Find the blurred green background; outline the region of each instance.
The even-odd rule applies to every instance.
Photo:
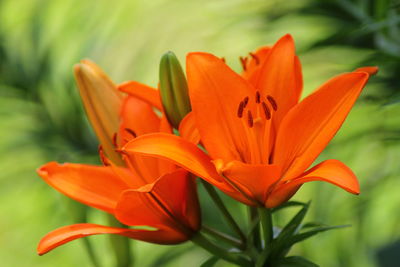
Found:
[[[298,0],[294,1],[262,0],[115,0],[62,1],[58,0],[0,0],[0,236],[0,266],[91,266],[82,241],[74,241],[42,257],[36,256],[36,246],[41,237],[49,231],[61,226],[81,221],[70,213],[70,205],[76,205],[45,184],[35,173],[36,168],[49,161],[97,163],[97,142],[86,121],[72,76],[72,66],[84,57],[96,61],[116,82],[135,80],[155,86],[157,82],[159,60],[164,51],[173,50],[183,62],[188,51],[207,51],[226,58],[228,64],[240,71],[238,56],[244,55],[262,45],[271,44],[286,32],[294,36],[303,67],[306,94],[332,76],[365,65],[379,65],[380,73],[373,77],[341,130],[318,160],[330,158],[340,159],[351,167],[359,178],[362,192],[361,196],[353,196],[333,186],[316,182],[305,185],[293,199],[305,201],[313,200],[307,220],[330,224],[352,224],[350,228],[323,233],[295,247],[290,254],[304,256],[325,267],[353,266],[400,266],[400,241],[400,86],[400,1],[380,0]],[[160,246],[131,241],[137,266],[198,266],[210,257],[206,252],[188,243],[178,246]],[[96,236],[88,238],[94,245],[103,266],[112,266],[113,259],[106,236]],[[201,189],[201,195],[205,222],[226,229],[207,197]],[[237,220],[244,220],[245,210],[243,206],[225,198]],[[101,211],[89,210],[87,215],[90,222],[106,223]],[[290,211],[275,217],[277,225],[284,223]],[[216,266],[231,266],[223,261]]]

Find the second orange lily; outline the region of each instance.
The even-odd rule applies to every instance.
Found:
[[[309,170],[310,166],[330,141],[341,126],[369,78],[378,71],[376,67],[365,67],[350,73],[341,74],[329,80],[313,93],[300,102],[300,97],[303,85],[300,61],[296,55],[293,39],[290,35],[284,35],[273,47],[263,47],[242,61],[244,72],[240,75],[231,70],[221,59],[207,53],[190,53],[187,58],[187,72],[190,98],[193,112],[189,116],[197,128],[208,155],[192,143],[176,136],[160,133],[144,135],[128,143],[123,149],[128,153],[145,154],[167,159],[201,177],[235,199],[252,206],[276,207],[291,198],[303,183],[317,180],[332,183],[354,194],[359,194],[359,184],[354,173],[343,163],[335,159],[325,160]]]
[[[50,185],[62,193],[84,204],[104,211],[114,216],[122,223],[137,228],[112,227],[86,223],[76,224],[62,227],[47,234],[39,243],[38,252],[41,255],[63,244],[81,237],[98,234],[114,234],[154,243],[165,244],[176,244],[190,239],[200,228],[200,214],[195,182],[188,172],[167,161],[140,155],[128,155],[117,153],[119,148],[137,136],[153,132],[162,132],[171,133],[171,129],[164,115],[161,119],[155,112],[153,108],[160,108],[155,99],[160,99],[149,94],[144,98],[140,99],[133,96],[123,96],[117,91],[117,87],[109,79],[95,64],[88,61],[84,61],[75,68],[78,83],[88,116],[103,147],[99,152],[105,166],[97,166],[81,164],[59,164],[55,162],[48,163],[38,169],[38,174]],[[138,83],[130,82],[125,85],[139,95],[152,89]],[[141,226],[147,226],[144,230]]]

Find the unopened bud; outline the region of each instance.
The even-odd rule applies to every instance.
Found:
[[[107,157],[114,163],[118,165],[123,164],[120,155],[114,150],[116,149],[113,143],[113,136],[118,131],[119,125],[119,114],[122,103],[122,95],[116,88],[116,86],[102,70],[94,63],[88,60],[83,60],[74,66],[74,72],[82,101],[89,120],[100,142]]]
[[[173,52],[168,52],[161,57],[160,68],[160,93],[163,106],[167,117],[172,126],[178,128],[179,124],[184,117],[191,111],[190,100],[188,94],[188,87],[186,79],[184,73],[180,64],[177,58]]]

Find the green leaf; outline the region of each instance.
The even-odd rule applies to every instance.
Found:
[[[309,204],[305,204],[303,207],[292,219],[282,230],[276,239],[273,241],[272,246],[271,257],[274,258],[280,257],[285,255],[288,251],[291,245],[288,242],[299,229],[302,222],[308,210],[309,206]]]
[[[216,266],[214,265],[218,262],[219,258],[215,256],[213,256],[203,263],[202,263],[200,267],[211,267]]]
[[[275,265],[272,266],[283,267],[316,267],[320,266],[302,257],[298,256],[290,256],[292,257],[287,257],[273,264]]]
[[[309,207],[309,204],[306,204],[292,219],[282,230],[280,234],[279,234],[277,238],[277,242],[283,241],[290,237],[297,231],[307,212]]]
[[[313,236],[321,232],[322,232],[335,229],[339,229],[351,226],[349,225],[340,225],[338,226],[331,226],[319,227],[309,231],[295,235],[290,238],[287,243],[288,243],[290,247],[294,244],[300,242]]]
[[[296,201],[289,201],[277,207],[272,209],[272,212],[275,212],[288,207],[304,206],[308,205],[307,203]]]

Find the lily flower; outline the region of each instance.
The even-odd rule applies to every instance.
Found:
[[[365,85],[371,75],[377,72],[377,67],[365,67],[350,73],[345,73],[331,79],[301,101],[300,97],[303,85],[300,61],[295,53],[294,41],[290,35],[285,35],[271,47],[263,47],[248,57],[241,59],[244,71],[241,75],[234,72],[219,58],[207,53],[190,53],[187,57],[187,75],[192,111],[191,116],[207,153],[192,143],[176,136],[160,133],[144,135],[128,143],[123,149],[127,154],[144,154],[167,159],[204,179],[235,199],[249,205],[255,206],[276,207],[291,198],[304,183],[312,181],[325,181],[340,187],[353,194],[359,194],[359,184],[354,173],[343,163],[335,159],[326,160],[309,169],[311,165],[338,131]]]
[[[76,67],[77,77],[86,110],[97,134],[101,142],[100,155],[103,166],[70,163],[60,164],[53,162],[48,163],[38,169],[38,174],[51,186],[65,195],[87,205],[104,211],[112,215],[123,224],[134,228],[112,227],[87,223],[76,224],[62,227],[47,234],[40,242],[38,248],[38,253],[42,255],[63,244],[82,237],[99,234],[112,234],[149,242],[161,244],[174,244],[186,241],[192,237],[200,227],[200,214],[195,181],[193,177],[186,171],[167,161],[140,155],[126,155],[118,150],[129,141],[144,134],[158,132],[173,133],[165,116],[159,117],[154,110],[154,106],[148,103],[156,101],[150,98],[145,101],[133,96],[123,96],[117,91],[117,87],[110,80],[95,64],[85,61]],[[142,87],[137,85],[136,90],[140,91]],[[116,105],[111,108],[108,103]],[[105,143],[109,149],[105,151]],[[110,155],[114,155],[113,159],[109,159]],[[105,102],[96,103],[101,100]]]

